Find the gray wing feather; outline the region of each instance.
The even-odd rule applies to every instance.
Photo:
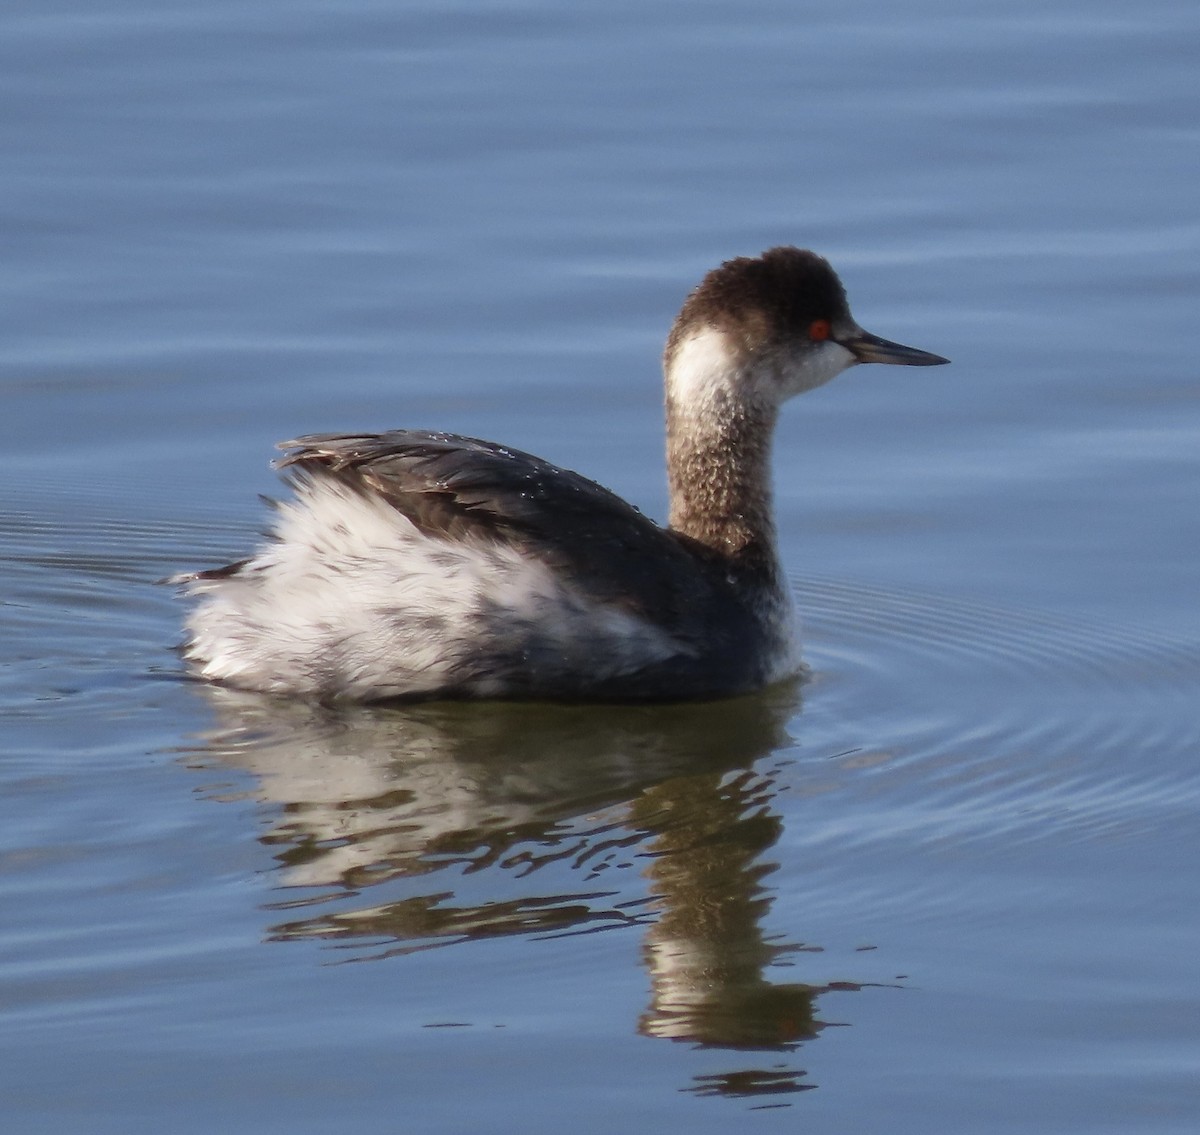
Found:
[[[333,476],[349,485],[382,498],[428,535],[452,539],[474,537],[507,542],[563,572],[593,597],[669,623],[712,600],[714,588],[723,588],[724,573],[705,549],[659,527],[624,500],[589,479],[524,452],[474,438],[417,430],[399,430],[375,435],[313,434],[279,444],[286,452],[276,467],[310,477]]]

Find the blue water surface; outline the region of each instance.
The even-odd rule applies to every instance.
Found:
[[[0,226],[0,990],[0,1117],[15,1132],[586,1132],[631,1131],[1193,1132],[1200,1117],[1200,777],[1199,394],[1191,332],[1200,292],[1198,8],[1183,1],[1004,0],[974,12],[950,3],[609,3],[11,0],[0,19]],[[708,267],[785,242],[830,256],[864,327],[952,358],[937,370],[860,368],[788,408],[775,460],[780,534],[802,617],[809,682],[730,703],[684,707],[444,706],[327,711],[200,688],[178,663],[181,608],[162,576],[244,556],[264,523],[273,443],[305,432],[418,426],[498,439],[586,473],[663,517],[660,350],[679,303]]]

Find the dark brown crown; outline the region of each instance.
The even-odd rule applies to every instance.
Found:
[[[842,283],[826,260],[811,251],[785,246],[768,250],[758,257],[735,258],[710,271],[686,300],[668,341],[668,353],[672,352],[682,336],[699,327],[711,327],[723,331],[742,349],[751,350],[799,335],[806,336],[815,320],[841,321],[848,317],[848,307]]]

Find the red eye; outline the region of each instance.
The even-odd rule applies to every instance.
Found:
[[[816,341],[823,341],[828,339],[831,334],[831,325],[829,321],[824,319],[819,319],[812,322],[809,329],[809,335],[811,340]]]

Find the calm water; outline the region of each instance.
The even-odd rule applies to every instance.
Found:
[[[1194,347],[1200,252],[1200,9],[1191,1],[1002,0],[976,16],[954,3],[853,1],[831,13],[790,3],[301,3],[267,0],[10,0],[1,19],[0,440],[0,1117],[11,1132],[901,1131],[1190,1132],[1200,1123],[1200,580],[1200,391]],[[786,241],[829,254],[869,330],[951,356],[952,368],[858,370],[791,407],[778,439],[778,504],[813,680],[727,705],[625,709],[442,705],[326,713],[198,688],[179,674],[179,604],[156,578],[243,555],[261,523],[273,441],[316,430],[427,426],[498,438],[584,471],[662,516],[658,351],[680,299],[710,265]]]

